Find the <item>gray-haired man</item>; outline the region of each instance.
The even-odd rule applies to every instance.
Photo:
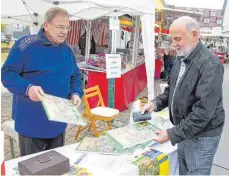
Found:
[[[45,93],[64,98],[72,99],[75,104],[79,106],[81,102],[81,97],[83,93],[81,86],[80,72],[77,66],[75,56],[66,42],[67,33],[70,29],[69,19],[69,15],[67,11],[60,8],[56,7],[47,11],[45,17],[44,27],[40,29],[37,35],[26,36],[16,42],[12,48],[6,61],[2,68],[2,84],[14,94],[12,115],[15,122],[15,129],[19,134],[19,138],[20,152],[22,156],[62,146],[64,145],[64,134],[67,124],[49,121],[41,104],[41,96]]]
[[[179,172],[182,175],[208,175],[210,174],[213,161],[220,139],[223,128],[225,116],[222,99],[222,88],[224,68],[217,57],[204,46],[199,39],[199,33],[200,29],[198,23],[192,18],[184,16],[174,21],[170,28],[170,32],[172,39],[172,45],[176,50],[178,58],[175,62],[170,75],[169,86],[165,89],[164,93],[155,98],[155,100],[145,106],[143,111],[159,111],[168,106],[170,111],[170,119],[174,125],[174,127],[170,129],[157,131],[158,135],[156,141],[162,143],[170,140],[173,145],[178,144]]]

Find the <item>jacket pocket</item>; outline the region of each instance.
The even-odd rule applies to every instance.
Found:
[[[173,120],[174,118],[174,123],[177,124],[182,120],[180,119],[184,119],[185,117],[185,108],[184,104],[181,104],[178,103],[174,104],[174,116]]]

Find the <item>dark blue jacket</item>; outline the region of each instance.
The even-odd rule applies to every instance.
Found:
[[[13,95],[13,108],[12,117],[15,121],[15,130],[20,134],[28,137],[39,138],[52,138],[56,137],[65,131],[67,124],[49,121],[42,106],[41,102],[33,102],[28,96],[28,89],[31,85],[40,86],[45,93],[68,99],[73,94],[78,94],[81,98],[83,94],[79,68],[76,63],[76,59],[73,53],[67,43],[63,43],[59,45],[52,45],[45,35],[43,29],[41,29],[38,34],[25,37],[17,41],[12,48],[6,61],[2,68],[2,83]]]

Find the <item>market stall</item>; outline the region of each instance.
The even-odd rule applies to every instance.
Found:
[[[146,52],[147,48],[142,49],[139,40],[143,36],[143,32],[142,23],[137,24],[137,17],[129,17],[123,16],[119,18],[121,30],[125,31],[132,32],[132,35],[130,39],[130,47],[127,41],[127,48],[117,49],[117,52],[122,52],[122,73],[121,78],[116,78],[115,81],[114,92],[115,105],[114,107],[122,111],[128,109],[128,106],[138,95],[146,86],[152,91],[147,93],[150,100],[152,99],[153,81],[154,77],[151,72],[154,72],[154,63],[151,62],[151,65],[146,64],[148,67],[148,69],[145,68],[145,62],[144,51]],[[155,47],[156,53],[154,57],[157,55],[163,57],[164,51],[165,49],[169,49],[170,44],[170,40],[168,36],[169,33],[168,28],[172,21],[174,19],[181,15],[187,14],[194,17],[198,18],[200,14],[190,11],[182,11],[160,7],[155,11],[157,11],[156,15],[155,28],[154,32],[159,34],[156,37]],[[105,67],[105,56],[100,57],[100,56],[95,59],[91,59],[95,56],[91,56],[86,62],[87,66],[86,67],[89,68],[87,75],[88,76],[87,85],[89,87],[97,85],[100,87],[105,104],[108,105],[108,97],[109,93],[108,90],[108,86],[109,82],[106,78]],[[92,107],[96,105],[96,99],[90,101]],[[148,81],[147,78],[147,71],[151,73],[151,78],[148,74]],[[85,66],[84,67],[80,66],[81,70],[86,70]],[[108,31],[106,36],[109,36]],[[138,34],[135,33],[139,30]],[[146,59],[146,63],[148,62]]]
[[[116,53],[120,53],[122,65],[121,77],[115,79],[114,88],[114,98],[115,100],[114,107],[122,111],[128,109],[129,103],[133,101],[142,90],[146,87],[147,83],[146,70],[144,62],[145,58],[143,54],[143,49],[139,50],[139,53],[137,57],[136,62],[137,62],[135,67],[132,66],[132,52],[133,48],[129,49],[130,48],[118,48]],[[103,51],[96,54],[85,55],[85,62],[79,62],[78,65],[80,69],[83,73],[87,75],[87,87],[92,87],[98,84],[104,101],[106,106],[108,106],[108,80],[106,76],[106,59],[104,55],[108,53]],[[104,34],[104,36],[96,37],[94,38],[106,39],[109,34],[109,30],[105,30],[110,27],[107,25],[104,29],[104,31],[99,31],[97,27],[97,34]],[[90,102],[92,107],[97,104],[97,99],[91,99]],[[96,40],[96,43],[108,43],[108,48],[110,47],[108,42]],[[91,32],[95,34],[96,32],[93,32],[95,28],[92,23]]]
[[[152,92],[153,88],[153,78],[152,71],[154,63],[152,63],[152,59],[150,59],[151,64],[147,64],[148,68],[145,67],[145,56],[142,43],[143,33],[147,33],[149,31],[141,31],[141,35],[139,38],[139,31],[137,36],[136,32],[140,29],[143,24],[135,24],[135,33],[130,34],[131,36],[128,42],[124,42],[124,48],[116,48],[116,53],[120,54],[122,64],[121,77],[114,80],[114,107],[122,111],[128,109],[128,105],[140,94],[147,85],[151,87],[149,90],[151,95],[148,97],[154,97]],[[96,20],[96,22],[92,21],[91,24],[91,30],[88,30],[94,38],[98,38],[94,41],[97,43],[106,43],[102,45],[107,47],[102,52],[98,52],[98,49],[96,49],[96,54],[89,54],[89,52],[85,52],[85,62],[79,62],[78,65],[85,77],[86,74],[86,81],[84,78],[84,83],[86,82],[86,87],[92,87],[98,84],[104,101],[106,106],[109,106],[108,102],[109,92],[108,93],[109,86],[109,82],[106,76],[106,63],[105,54],[107,54],[107,50],[111,49],[110,43],[111,41],[109,37],[109,21],[105,18],[101,18]],[[120,28],[122,34],[126,28],[133,29],[133,25],[137,20],[132,18],[132,22],[126,19],[124,20],[120,19]],[[94,107],[97,103],[97,99],[90,99],[91,107]],[[148,78],[149,80],[147,81],[147,68],[149,73],[151,73],[151,77]],[[90,39],[86,39],[86,42],[89,43]],[[70,36],[78,32],[74,31]],[[150,54],[154,53],[150,49]],[[138,41],[141,36],[141,42]],[[99,28],[95,26],[99,24]],[[140,22],[140,17],[138,21]],[[101,41],[101,39],[106,41]],[[117,40],[118,36],[115,40]],[[88,48],[88,46],[84,48]]]

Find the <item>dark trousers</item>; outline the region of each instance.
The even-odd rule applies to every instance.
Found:
[[[23,156],[35,153],[40,152],[47,150],[53,149],[59,147],[64,146],[64,133],[63,133],[55,138],[49,139],[33,138],[20,135],[19,136],[19,141],[20,155]]]

